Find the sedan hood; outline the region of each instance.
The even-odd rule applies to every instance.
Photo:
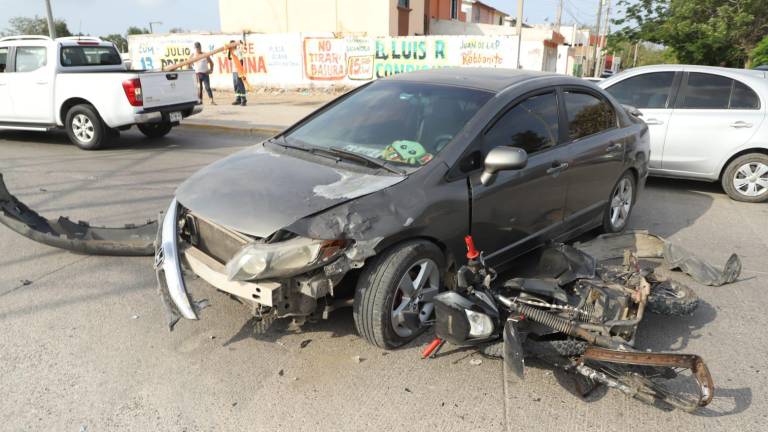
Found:
[[[194,174],[177,188],[176,197],[179,203],[198,215],[237,231],[257,237],[265,237],[297,220],[358,197],[372,193],[403,181],[407,177],[401,176],[363,174],[294,157],[280,151],[271,150],[260,144],[213,163]]]

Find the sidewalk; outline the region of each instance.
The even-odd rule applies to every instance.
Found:
[[[317,93],[302,92],[268,93],[252,93],[248,95],[248,103],[245,107],[231,105],[235,98],[232,92],[214,91],[215,106],[210,104],[208,98],[204,95],[203,112],[182,121],[182,126],[239,131],[263,134],[275,134],[296,122],[329,101],[337,97],[339,93]]]

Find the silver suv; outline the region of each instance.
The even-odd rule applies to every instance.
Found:
[[[768,102],[768,78],[765,71],[684,65],[658,65],[630,69],[598,83],[623,104],[638,108],[649,127],[651,138],[650,175],[712,181],[720,181],[726,193],[734,200],[749,202],[762,202],[768,200],[768,123],[765,119]]]

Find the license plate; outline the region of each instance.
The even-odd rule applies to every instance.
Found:
[[[171,122],[180,122],[182,119],[182,113],[180,112],[171,112],[169,116]]]

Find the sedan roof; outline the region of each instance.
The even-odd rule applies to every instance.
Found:
[[[404,74],[397,74],[387,79],[393,80],[432,84],[450,85],[480,89],[497,93],[513,85],[529,80],[548,77],[557,78],[568,78],[567,76],[558,74],[534,71],[502,68],[478,68],[456,67],[448,67],[416,71]],[[580,83],[574,77],[575,82]]]

